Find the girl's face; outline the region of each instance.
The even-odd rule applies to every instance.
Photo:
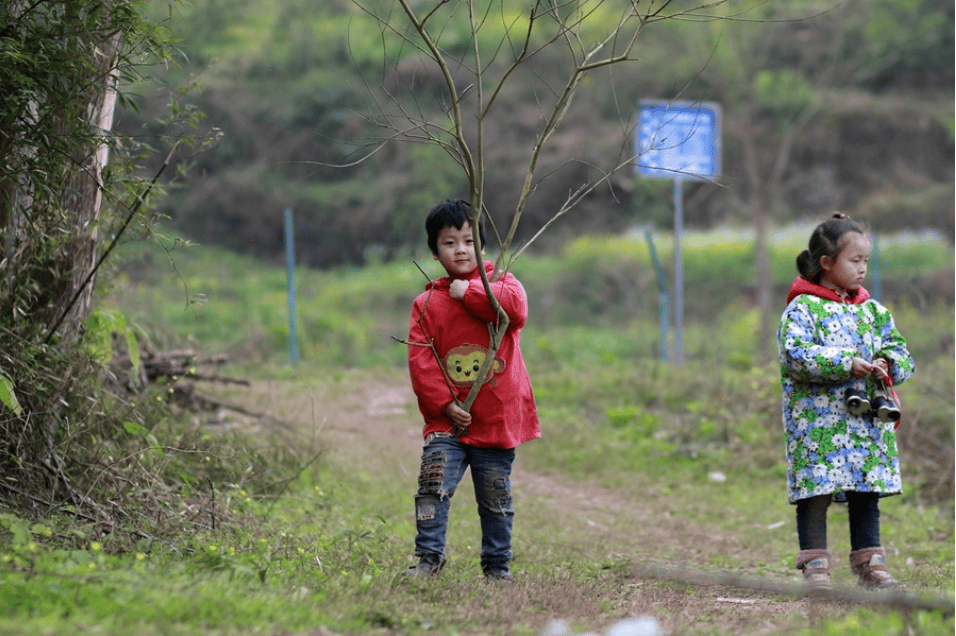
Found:
[[[821,281],[822,285],[839,292],[849,292],[857,290],[860,286],[866,274],[871,248],[870,243],[864,235],[856,232],[850,232],[845,235],[843,248],[834,261],[825,256],[821,257],[821,266],[823,270]]]
[[[465,222],[460,229],[449,226],[444,227],[438,234],[437,243],[437,254],[433,257],[442,264],[450,276],[454,278],[465,278],[477,267],[477,260],[470,223]]]

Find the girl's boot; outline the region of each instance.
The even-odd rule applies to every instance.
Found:
[[[873,547],[850,552],[850,563],[852,572],[859,577],[858,585],[868,588],[887,589],[899,587],[900,583],[889,573],[885,564],[885,550],[880,547]]]
[[[809,592],[825,592],[832,589],[832,584],[830,579],[831,563],[831,556],[828,550],[801,550],[798,555],[795,568],[803,571],[804,584]]]

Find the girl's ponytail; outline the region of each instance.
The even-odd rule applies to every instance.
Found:
[[[811,279],[812,273],[810,270],[811,257],[808,249],[804,249],[796,258],[796,266],[799,273],[804,279],[809,280]]]

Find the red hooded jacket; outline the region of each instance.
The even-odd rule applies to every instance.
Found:
[[[796,297],[803,294],[808,294],[826,299],[848,304],[860,304],[866,301],[870,296],[869,292],[861,286],[845,298],[840,297],[835,291],[823,286],[816,284],[798,276],[792,283],[787,299],[787,305]]]
[[[452,400],[452,389],[460,400],[464,400],[474,383],[474,375],[486,355],[490,339],[488,327],[497,317],[485,293],[477,267],[467,278],[469,286],[461,301],[450,297],[449,290],[452,279],[446,276],[428,283],[425,290],[414,302],[410,319],[408,357],[411,381],[425,422],[423,436],[435,432],[454,432],[455,426],[443,411]],[[503,337],[495,362],[471,409],[472,423],[460,439],[464,443],[480,447],[513,448],[526,441],[540,437],[540,427],[532,387],[519,346],[519,332],[527,320],[528,304],[524,288],[512,274],[506,273],[490,285],[493,292],[511,321]],[[484,266],[489,278],[493,271],[493,264],[485,261]],[[451,387],[442,372],[439,363],[447,370]],[[440,361],[430,347],[425,346],[431,340]]]

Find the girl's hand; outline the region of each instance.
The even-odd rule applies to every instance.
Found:
[[[889,362],[883,358],[876,358],[872,364],[872,372],[878,379],[885,380],[889,379]]]
[[[876,378],[884,380],[889,377],[889,365],[888,361],[882,358],[878,358],[872,363],[867,362],[861,358],[855,357],[852,359],[851,372],[854,377],[864,377],[872,373]]]
[[[459,433],[465,433],[470,425],[472,420],[471,414],[463,409],[454,401],[452,401],[445,407],[445,414],[451,419]]]
[[[864,377],[873,371],[873,365],[862,358],[854,357],[852,359],[851,372],[854,377]]]

